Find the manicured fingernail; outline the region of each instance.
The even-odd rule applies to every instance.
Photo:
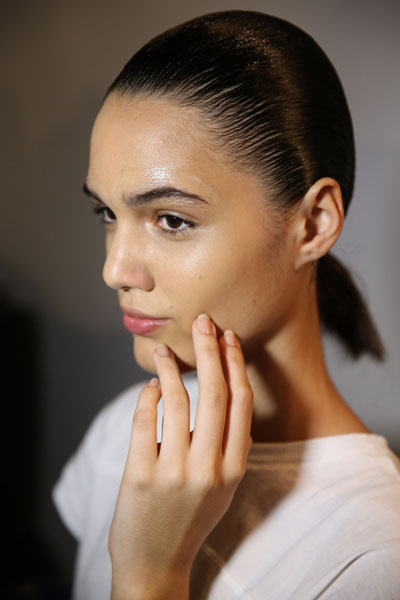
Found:
[[[171,354],[169,348],[164,344],[162,344],[157,347],[157,352],[160,356],[164,356],[164,357],[172,355]]]
[[[237,342],[236,337],[233,331],[231,330],[226,330],[224,333],[224,337],[227,344],[231,346],[237,346]]]
[[[151,379],[148,383],[149,386],[154,387],[158,387],[159,385],[159,380],[155,377]]]
[[[200,332],[204,334],[209,334],[213,333],[213,329],[214,327],[209,316],[207,314],[203,313],[204,314],[200,314],[197,318],[197,326]],[[214,331],[215,333],[215,328]]]

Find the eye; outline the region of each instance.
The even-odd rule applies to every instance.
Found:
[[[104,205],[100,206],[101,205],[93,207],[93,212],[98,215],[101,215],[101,221],[106,225],[114,223],[116,220],[116,218],[114,214],[108,207]]]
[[[195,226],[193,222],[183,219],[182,218],[172,214],[165,214],[163,215],[158,215],[158,222],[161,223],[160,229],[166,234],[176,235],[186,233],[190,229],[191,229]]]

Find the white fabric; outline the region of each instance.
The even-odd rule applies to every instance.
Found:
[[[191,599],[231,600],[242,598],[257,600],[365,599],[372,600],[400,600],[400,465],[382,437],[372,434],[350,434],[284,444],[254,444],[249,456],[246,474],[238,488],[229,510],[205,542],[194,563],[191,579]],[[73,596],[75,600],[104,600],[110,597],[111,566],[107,548],[107,538],[129,444],[132,417],[142,383],[129,389],[108,405],[97,415],[74,456],[67,463],[53,492],[54,501],[65,524],[79,541]],[[197,402],[197,383],[193,375],[183,377],[191,399],[191,430]],[[161,435],[162,402],[160,404],[158,430],[159,440]]]

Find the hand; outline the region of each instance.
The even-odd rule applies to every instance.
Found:
[[[189,400],[173,353],[165,346],[160,347],[152,354],[159,380],[155,379],[145,386],[140,394],[133,420],[131,442],[110,531],[109,541],[113,578],[112,600],[119,598],[167,598],[182,599],[188,597],[188,586],[191,566],[204,540],[228,509],[236,489],[245,472],[247,458],[251,443],[250,431],[253,394],[248,380],[241,348],[233,332],[227,332],[217,340],[215,327],[209,317],[203,315],[194,321],[192,329],[197,366],[199,398],[192,438],[189,432]],[[158,453],[157,442],[157,405],[162,392],[164,411],[162,442]]]

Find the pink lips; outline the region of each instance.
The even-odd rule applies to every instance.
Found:
[[[137,312],[129,311],[126,309],[122,309],[124,313],[123,319],[123,323],[126,328],[132,333],[138,335],[146,335],[151,333],[166,323],[168,319],[153,318],[149,316],[144,315],[138,311]]]

